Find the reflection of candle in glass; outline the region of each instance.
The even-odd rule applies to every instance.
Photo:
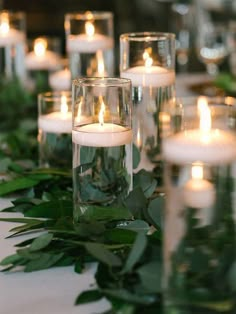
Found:
[[[146,49],[143,54],[144,66],[138,66],[132,67],[124,71],[122,71],[120,76],[131,80],[133,86],[149,86],[153,87],[166,86],[173,85],[175,80],[175,73],[173,70],[169,70],[163,67],[159,66],[154,66],[153,64],[153,60],[150,56],[148,50]]]
[[[132,130],[123,126],[117,124],[104,122],[105,108],[105,104],[100,96],[100,103],[101,107],[98,116],[98,123],[93,123],[85,125],[79,126],[75,126],[72,132],[72,140],[74,143],[86,146],[101,147],[108,147],[124,145],[132,142]]]
[[[10,27],[9,20],[9,14],[6,12],[4,12],[0,14],[0,47],[3,47],[13,45],[24,41],[25,39],[25,37],[24,32],[18,30]]]
[[[182,164],[185,163],[192,163],[199,161],[203,163],[216,164],[225,164],[235,159],[236,155],[236,140],[235,135],[231,132],[223,130],[211,128],[211,114],[208,106],[200,104],[198,107],[203,109],[199,110],[201,111],[200,127],[197,129],[186,130],[178,133],[166,139],[163,143],[163,154],[168,161]]]
[[[85,23],[85,34],[73,35],[72,34],[68,36],[67,44],[67,48],[68,52],[93,53],[94,53],[99,50],[103,50],[112,49],[114,44],[113,43],[113,39],[109,37],[95,32],[95,28],[93,22],[93,17],[92,13],[89,12],[87,15],[87,19],[88,19]]]
[[[101,77],[105,77],[107,76],[107,72],[105,70],[104,60],[103,53],[101,50],[99,50],[96,52],[97,66],[97,71],[95,76]]]
[[[39,116],[38,121],[38,126],[42,131],[50,133],[71,133],[72,125],[72,115],[71,111],[68,111],[68,101],[66,96],[62,94],[60,102],[60,111],[52,112],[51,113]]]
[[[27,69],[32,70],[53,70],[57,69],[60,64],[60,59],[59,55],[47,49],[48,43],[46,39],[44,38],[37,38],[34,42],[34,46],[33,51],[29,52],[26,57],[26,65]]]
[[[192,178],[185,184],[183,192],[183,196],[185,205],[190,207],[197,208],[206,208],[210,207],[214,204],[215,196],[215,191],[213,186],[208,180],[204,179],[203,172],[203,168],[202,164],[195,163],[192,167]]]

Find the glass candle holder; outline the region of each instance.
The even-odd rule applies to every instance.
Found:
[[[25,50],[26,34],[25,30],[26,26],[26,20],[24,12],[12,12],[3,10],[5,11],[0,11],[0,75],[9,79],[16,77],[21,80],[25,80],[26,73],[24,61],[25,57]]]
[[[174,121],[171,134],[163,140],[163,155],[165,163],[165,175],[166,203],[164,223],[164,274],[163,278],[164,292],[164,313],[199,313],[203,314],[230,313],[235,313],[235,285],[233,277],[235,272],[236,224],[236,205],[235,198],[236,188],[235,184],[236,172],[236,99],[232,98],[185,98],[176,101],[178,105],[178,111],[171,113]]]
[[[71,85],[72,87],[71,78],[71,74],[69,68],[68,59],[63,59],[62,62],[62,68],[58,70],[51,73],[50,72],[49,79],[49,84],[53,91],[61,91],[66,90],[71,91]]]
[[[132,83],[132,95],[134,108],[133,111],[133,139],[134,143],[141,152],[141,160],[137,171],[142,168],[146,170],[155,172],[158,177],[158,183],[162,186],[161,177],[161,139],[160,124],[165,117],[162,114],[162,105],[175,94],[175,35],[170,33],[159,33],[145,32],[143,33],[134,33],[122,34],[120,37],[120,76],[126,78],[131,79]]]
[[[72,165],[72,146],[71,139],[72,123],[71,100],[71,93],[67,91],[61,92],[49,92],[38,94],[38,132],[39,154],[39,164],[41,167],[45,167],[71,169]]]
[[[114,75],[114,53],[113,49],[114,45],[113,34],[113,14],[110,12],[82,12],[80,13],[68,13],[65,17],[65,28],[67,52],[69,60],[72,79],[83,76],[90,77],[105,77]]]
[[[113,205],[118,203],[124,199],[132,188],[132,138],[131,115],[132,108],[131,93],[131,84],[130,80],[117,78],[81,78],[83,79],[74,80],[72,85],[73,123],[72,133],[73,151],[73,182],[74,204],[74,220],[79,221],[82,216],[94,205],[107,206]]]

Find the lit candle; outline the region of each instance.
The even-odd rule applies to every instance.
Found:
[[[9,16],[7,12],[5,12],[0,15],[0,47],[4,47],[14,45],[25,41],[25,36],[24,32],[18,30],[13,28],[10,28],[9,21]]]
[[[42,131],[50,133],[59,133],[57,134],[64,133],[71,133],[72,127],[72,115],[71,111],[68,111],[67,97],[65,95],[61,95],[61,106],[60,111],[53,112],[48,114],[39,116],[38,121],[38,126]]]
[[[215,191],[213,185],[207,180],[203,178],[203,168],[202,164],[196,163],[192,165],[192,178],[185,184],[183,192],[183,196],[185,205],[190,207],[197,208],[207,208],[211,207],[214,203],[215,199]]]
[[[29,70],[53,70],[57,69],[60,64],[61,60],[59,55],[47,49],[47,42],[48,41],[43,38],[37,38],[34,42],[34,51],[29,52],[26,56],[26,68]]]
[[[212,165],[216,165],[225,164],[233,161],[236,157],[236,138],[234,134],[229,131],[211,128],[211,113],[209,107],[204,104],[202,98],[199,106],[201,115],[200,124],[200,128],[196,129],[187,130],[178,133],[166,139],[163,143],[163,152],[164,156],[168,161],[181,164],[192,163],[199,161],[203,163],[208,163]]]
[[[72,141],[77,144],[85,146],[100,147],[108,147],[119,146],[131,143],[132,139],[132,130],[123,126],[117,124],[111,123],[104,123],[105,105],[103,101],[101,103],[101,108],[98,117],[98,123],[93,123],[80,126],[76,126],[72,131]]]
[[[112,49],[114,45],[113,40],[113,39],[107,36],[100,34],[95,33],[95,28],[92,22],[93,16],[91,13],[88,13],[88,19],[85,24],[85,32],[84,34],[74,35],[69,35],[67,42],[67,48],[68,52],[92,53],[94,53],[99,50],[103,50]]]
[[[153,60],[149,55],[149,54],[146,50],[143,54],[144,64],[144,66],[137,66],[133,67],[121,72],[121,77],[126,78],[131,80],[133,86],[145,86],[152,87],[169,86],[174,84],[175,80],[175,74],[174,70],[169,70],[163,67],[159,66],[153,66]]]
[[[67,69],[63,69],[65,70],[56,71],[56,72],[49,75],[49,84],[52,89],[56,91],[69,90],[71,89],[71,74],[69,70]]]

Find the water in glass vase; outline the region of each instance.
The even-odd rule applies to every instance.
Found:
[[[38,139],[39,145],[39,163],[41,167],[53,167],[58,168],[71,169],[72,159],[72,153],[71,134],[65,133],[53,133],[44,131],[41,129],[39,129]]]
[[[81,145],[73,141],[73,182],[74,204],[74,220],[77,222],[86,211],[89,205],[95,205],[108,206],[112,204],[117,204],[127,196],[132,187],[132,146],[131,142],[127,143],[123,145],[102,147],[88,146]],[[73,131],[73,134],[80,132]],[[108,140],[107,145],[111,144]],[[76,135],[72,135],[73,138]]]
[[[96,52],[88,53],[73,51],[68,51],[69,58],[70,68],[73,78],[84,76],[91,77],[113,76],[113,70],[114,64],[113,55],[113,49],[102,50]]]

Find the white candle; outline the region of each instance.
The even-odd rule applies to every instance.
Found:
[[[183,196],[185,205],[190,207],[202,209],[200,208],[207,208],[211,207],[214,203],[215,199],[215,190],[213,184],[207,180],[203,178],[203,166],[197,164],[192,166],[192,178],[185,184],[183,192]],[[198,217],[203,219],[205,218],[203,217]]]
[[[169,86],[174,84],[175,80],[175,73],[173,70],[169,70],[159,66],[152,66],[148,68],[144,66],[137,66],[129,69],[120,73],[122,78],[126,78],[131,80],[133,86],[150,86],[154,87]]]
[[[47,50],[47,42],[44,38],[39,38],[35,40],[34,47],[34,51],[29,52],[26,56],[26,68],[29,70],[53,70],[57,69],[61,62],[60,57],[58,54],[53,52],[54,51]]]
[[[92,123],[94,124],[89,124],[78,127],[72,131],[72,141],[77,144],[85,146],[102,147],[108,147],[119,146],[131,143],[132,139],[132,130],[116,124],[110,123],[105,123],[102,125],[99,123]]]
[[[71,88],[71,74],[69,70],[68,69],[64,69],[51,74],[50,73],[49,79],[49,83],[51,88],[54,90],[62,91],[63,90],[70,90]]]
[[[69,35],[67,41],[67,48],[68,52],[92,53],[94,53],[98,50],[103,50],[112,49],[114,45],[113,39],[107,36],[100,34],[95,33],[95,29],[93,24],[90,20],[85,23],[85,32],[84,34],[74,35]]]
[[[44,132],[61,134],[64,133],[71,133],[72,127],[72,115],[71,111],[68,111],[68,108],[66,96],[62,96],[61,99],[61,111],[54,112],[47,114],[39,116],[38,121],[38,127]]]
[[[168,161],[181,164],[188,163],[193,163],[197,161],[205,163],[220,165],[221,164],[225,164],[233,161],[236,157],[236,137],[232,132],[218,129],[211,129],[211,113],[205,98],[199,98],[198,106],[200,114],[200,125],[199,129],[186,130],[178,133],[166,139],[163,143],[163,152],[164,156]]]
[[[14,45],[25,41],[25,36],[24,32],[11,28],[10,27],[9,22],[9,18],[8,13],[3,13],[1,14],[0,33],[0,47],[4,47]]]
[[[126,78],[131,80],[133,86],[141,86],[156,87],[169,86],[174,84],[175,82],[175,72],[172,70],[170,70],[160,66],[153,66],[153,60],[150,56],[148,51],[146,49],[143,54],[144,64],[144,66],[136,66],[128,69],[122,72],[121,73],[121,77]]]

